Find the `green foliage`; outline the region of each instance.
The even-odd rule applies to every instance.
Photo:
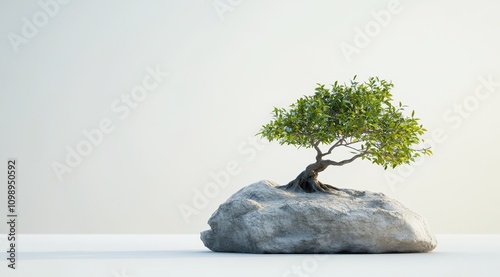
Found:
[[[355,154],[385,168],[389,166],[394,167],[405,163],[409,163],[421,154],[431,155],[431,150],[422,148],[418,150],[411,148],[423,141],[420,137],[426,131],[414,115],[414,111],[406,117],[404,113],[406,107],[400,102],[396,105],[392,104],[392,96],[390,91],[394,84],[373,76],[363,83],[356,82],[356,75],[349,85],[340,85],[336,81],[330,89],[321,84],[316,87],[314,95],[301,97],[287,109],[274,107],[272,121],[263,126],[258,134],[270,141],[276,140],[281,144],[292,145],[296,147],[315,148],[318,152],[318,157],[322,157],[326,154],[319,150],[319,145],[330,145],[330,151],[337,147],[347,147]]]

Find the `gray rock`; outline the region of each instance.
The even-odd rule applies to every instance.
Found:
[[[260,181],[244,188],[237,192],[221,205],[208,221],[211,229],[201,233],[201,238],[207,248],[217,252],[270,253],[376,253],[399,252],[428,252],[433,250],[437,243],[434,235],[430,232],[425,219],[406,208],[399,202],[380,193],[342,189],[334,194],[290,192],[275,187],[279,186],[271,181]]]

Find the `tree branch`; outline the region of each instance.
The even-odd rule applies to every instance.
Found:
[[[337,162],[338,161],[327,160],[321,161],[323,162],[328,166],[332,165],[335,166],[341,166],[350,163],[359,158],[363,156],[368,152],[364,151],[358,154],[357,154],[349,159],[344,160]]]
[[[319,147],[320,141],[318,140],[316,140],[312,137],[310,137],[311,141],[312,144],[317,153],[316,157],[316,161],[318,162],[321,161],[323,154],[320,148]]]
[[[342,144],[342,141],[345,141],[345,136],[343,135],[341,139],[340,139],[334,144],[330,147],[328,151],[322,154],[321,157],[323,157],[327,155],[331,154],[332,150]]]
[[[358,143],[362,142],[360,141],[353,141],[351,140],[350,142],[346,142],[346,143],[342,145],[346,146]]]
[[[360,152],[361,149],[358,149],[349,145],[350,144],[344,144],[346,145],[342,145],[350,149]]]

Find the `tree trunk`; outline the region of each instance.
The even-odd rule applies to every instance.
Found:
[[[293,180],[286,185],[279,187],[285,190],[293,191],[298,192],[300,191],[310,193],[317,192],[330,193],[334,191],[339,189],[330,185],[321,183],[317,178],[319,172],[324,170],[329,166],[325,163],[321,161],[310,165]]]

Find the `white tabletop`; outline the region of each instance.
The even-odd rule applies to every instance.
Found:
[[[500,276],[500,235],[437,235],[438,246],[432,253],[420,254],[383,254],[295,255],[287,255],[220,253],[214,253],[205,248],[197,235],[19,235],[15,271],[7,267],[6,250],[2,251],[2,262],[0,262],[0,276],[63,276],[71,277],[75,276],[96,277],[100,276],[117,277],[188,276],[291,276],[446,276]],[[7,248],[7,241],[3,235],[0,244],[2,250]]]

